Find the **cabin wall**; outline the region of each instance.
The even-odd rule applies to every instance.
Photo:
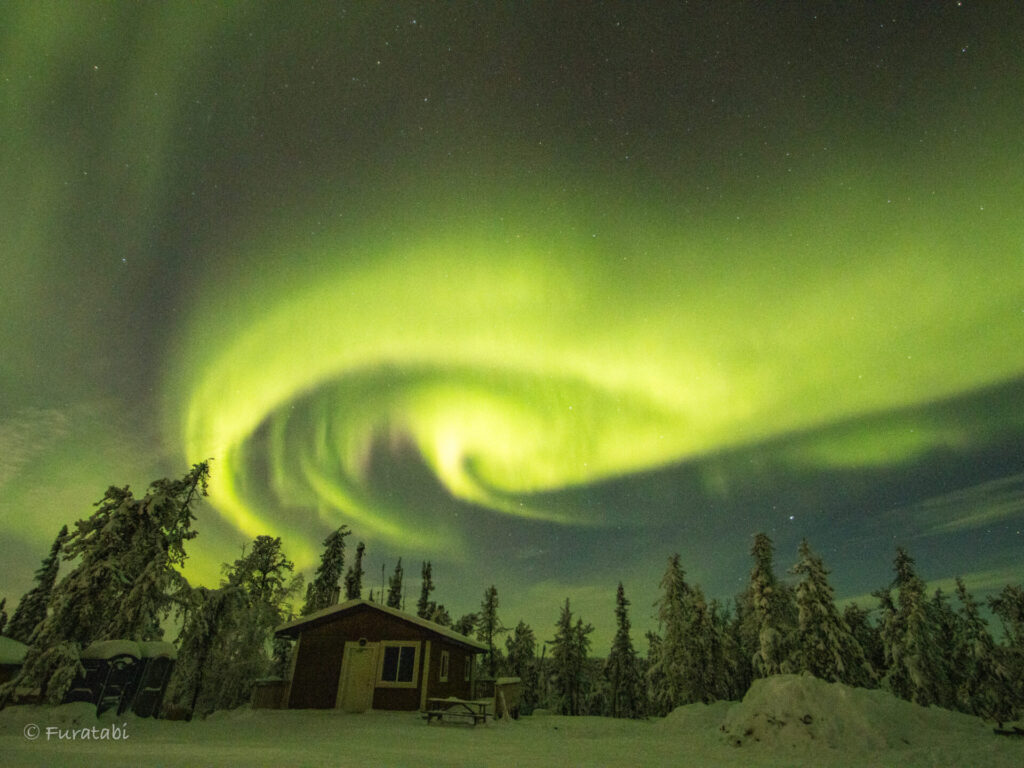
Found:
[[[431,644],[431,658],[430,662],[428,696],[433,697],[444,698],[448,697],[469,698],[471,694],[471,685],[469,680],[465,679],[465,659],[474,655],[463,648],[449,643],[441,638]],[[442,650],[450,653],[450,663],[447,683],[440,680]]]
[[[428,695],[467,697],[470,692],[469,684],[463,678],[465,659],[469,652],[428,631],[389,615],[369,609],[356,609],[337,619],[303,631],[298,646],[288,699],[288,708],[331,708],[335,706],[345,644],[364,638],[369,642],[394,641],[420,641],[417,687],[413,688],[375,687],[372,708],[391,710],[418,710],[420,706],[424,673],[428,675]],[[441,649],[449,651],[451,663],[448,683],[439,682]],[[427,666],[424,657],[426,639],[430,641],[430,660]]]

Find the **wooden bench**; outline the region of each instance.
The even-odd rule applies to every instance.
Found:
[[[474,726],[480,723],[486,723],[487,716],[486,709],[488,701],[478,701],[453,698],[428,698],[428,708],[425,716],[428,724],[435,719],[439,722],[450,719],[471,721]]]

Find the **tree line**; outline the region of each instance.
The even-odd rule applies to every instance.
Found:
[[[1009,584],[987,602],[1004,629],[998,642],[991,634],[977,602],[959,577],[956,581],[956,602],[940,588],[930,595],[907,550],[897,547],[891,583],[873,593],[879,604],[874,612],[853,603],[839,611],[823,560],[804,539],[790,574],[797,578],[793,584],[775,576],[773,543],[765,533],[756,534],[751,552],[753,562],[747,587],[728,606],[706,598],[700,586],[688,582],[678,554],[669,559],[654,608],[659,630],[647,633],[647,657],[642,659],[634,648],[624,588],[619,582],[615,604],[616,632],[606,658],[590,658],[590,625],[573,616],[567,599],[552,638],[537,657],[534,633],[521,622],[507,642],[508,655],[499,667],[524,679],[526,706],[545,707],[562,714],[625,717],[663,716],[681,705],[741,699],[755,679],[781,674],[805,674],[853,686],[886,689],[898,697],[926,706],[938,706],[1002,722],[1019,718],[1024,710],[1024,587]]]
[[[852,604],[839,611],[823,560],[803,541],[791,571],[795,584],[775,576],[772,540],[762,532],[754,537],[749,584],[729,605],[707,599],[701,587],[688,581],[678,554],[670,557],[653,607],[659,628],[646,634],[647,654],[642,658],[633,644],[628,601],[619,582],[614,605],[616,632],[605,657],[592,655],[592,625],[575,616],[566,598],[551,639],[539,643],[533,629],[522,620],[511,630],[499,620],[497,587],[486,588],[479,609],[453,620],[446,607],[431,598],[435,589],[431,562],[422,562],[416,615],[476,638],[487,646],[478,670],[488,677],[515,675],[523,680],[522,712],[543,708],[560,714],[623,717],[661,716],[684,704],[741,698],[755,679],[781,673],[802,673],[855,686],[881,687],[904,699],[1004,721],[1019,716],[1024,706],[1024,587],[1009,584],[987,604],[1004,628],[998,641],[989,631],[980,606],[958,578],[955,605],[941,589],[929,595],[907,550],[897,547],[891,583],[873,593],[879,604],[874,611]],[[302,616],[363,595],[365,543],[357,544],[354,562],[345,569],[347,525],[331,532],[324,541],[320,563],[308,585],[282,551],[280,538],[258,535],[232,563],[224,563],[218,588],[192,587],[179,571],[186,559],[185,543],[195,537],[193,508],[206,493],[210,465],[203,461],[178,480],[156,480],[139,499],[126,487],[110,487],[91,516],[61,530],[35,576],[35,585],[22,598],[8,621],[5,600],[0,602],[0,633],[30,646],[18,676],[0,687],[0,707],[12,700],[18,690],[34,690],[42,701],[59,704],[82,669],[79,655],[92,642],[112,639],[161,640],[166,622],[178,624],[178,657],[165,700],[165,709],[187,718],[247,703],[253,683],[264,676],[287,675],[292,641],[273,637],[274,628],[294,617],[292,604],[303,593]],[[400,558],[392,574],[369,599],[405,611],[404,570]],[[61,560],[74,564],[58,582]]]

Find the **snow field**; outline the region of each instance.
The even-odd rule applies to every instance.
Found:
[[[756,681],[743,701],[688,705],[659,720],[635,721],[593,717],[537,716],[479,726],[426,724],[419,713],[377,712],[349,715],[333,710],[233,710],[190,723],[105,715],[97,721],[89,704],[74,704],[51,708],[19,706],[0,711],[0,754],[5,768],[40,766],[410,766],[648,766],[750,768],[773,766],[855,766],[867,768],[916,768],[921,767],[1018,768],[1024,764],[1024,740],[993,735],[991,725],[969,716],[907,703],[881,691],[857,689],[804,676],[787,675]],[[122,725],[129,738],[116,740],[46,739],[45,728],[102,728]],[[37,740],[26,739],[25,727],[37,724],[42,730]]]

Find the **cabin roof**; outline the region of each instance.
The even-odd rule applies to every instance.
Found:
[[[440,636],[452,642],[478,652],[484,652],[489,649],[486,645],[462,634],[453,629],[381,604],[361,599],[356,599],[340,603],[280,625],[275,630],[275,635],[294,637],[305,629],[327,623],[333,619],[362,606],[387,614]]]

